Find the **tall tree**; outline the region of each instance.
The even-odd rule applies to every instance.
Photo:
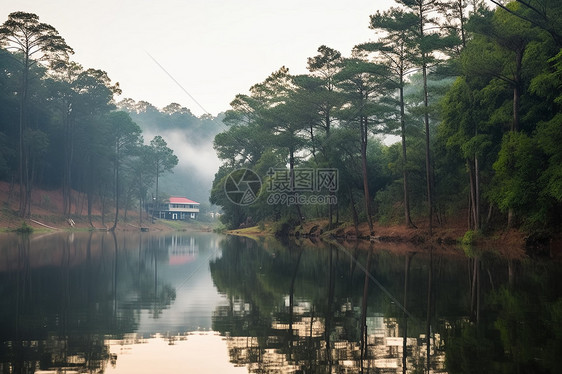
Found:
[[[387,68],[383,65],[369,62],[356,58],[348,59],[345,67],[338,75],[340,86],[348,95],[347,109],[342,111],[341,118],[346,120],[347,124],[351,126],[357,126],[359,137],[363,182],[365,212],[371,235],[374,235],[373,215],[369,182],[367,158],[368,142],[373,133],[388,133],[389,131],[386,127],[389,123],[387,119],[388,107],[380,101],[386,91],[384,84],[385,78],[388,74]]]
[[[417,27],[415,33],[413,53],[414,57],[413,62],[421,68],[423,83],[423,100],[424,114],[423,119],[425,134],[425,157],[427,192],[428,218],[429,234],[432,235],[433,223],[434,196],[433,189],[433,175],[431,158],[429,104],[428,79],[428,74],[431,67],[436,64],[439,58],[439,52],[455,43],[448,38],[443,38],[439,31],[439,22],[435,14],[437,10],[438,0],[397,0],[398,3],[406,7],[407,10],[415,15],[417,19]]]
[[[370,17],[370,27],[379,37],[377,42],[371,42],[358,45],[355,49],[376,54],[373,59],[389,67],[389,74],[388,78],[398,90],[398,101],[402,155],[403,196],[404,214],[406,225],[410,227],[415,227],[411,219],[408,180],[406,134],[406,116],[404,96],[405,77],[414,67],[411,54],[412,46],[417,24],[417,17],[412,13],[396,8],[392,8],[384,12],[378,12]]]
[[[120,170],[123,159],[128,155],[132,154],[137,147],[141,144],[142,140],[140,127],[133,121],[127,113],[120,111],[108,113],[106,121],[109,127],[110,138],[113,149],[113,177],[115,208],[115,213],[113,225],[109,230],[114,231],[117,225],[118,221],[120,198]]]
[[[90,125],[93,118],[103,115],[115,108],[113,96],[121,93],[118,83],[112,83],[106,72],[95,69],[84,70],[80,64],[72,62],[63,66],[56,72],[50,74],[49,82],[54,91],[52,95],[55,100],[57,116],[60,120],[63,132],[63,144],[64,151],[62,173],[63,214],[67,216],[71,215],[72,189],[75,180],[73,170],[77,166],[76,143],[79,137],[84,136],[84,127]]]
[[[324,45],[318,48],[319,54],[308,59],[308,63],[307,67],[311,74],[295,79],[298,81],[307,81],[313,83],[306,85],[300,84],[301,101],[307,101],[311,102],[312,110],[317,116],[310,120],[310,135],[311,151],[314,158],[316,158],[316,144],[318,144],[322,153],[322,160],[317,160],[317,165],[328,164],[328,166],[333,165],[333,153],[330,138],[331,131],[335,117],[334,112],[340,109],[343,102],[343,95],[337,90],[336,81],[336,75],[343,69],[343,65],[344,60],[340,52]],[[329,220],[329,229],[333,224],[333,204],[329,204],[328,210]],[[315,132],[315,128],[319,128],[321,132],[319,137]],[[334,191],[329,193],[333,195]],[[309,79],[302,79],[305,77]]]
[[[537,29],[532,27],[530,22],[520,19],[501,8],[493,12],[483,11],[479,17],[473,17],[469,26],[475,35],[473,40],[467,47],[463,62],[463,67],[465,74],[481,76],[496,79],[512,88],[512,118],[510,131],[520,131],[520,120],[521,96],[524,91],[522,76],[525,51],[530,42],[538,37]],[[508,6],[515,9],[518,7],[517,3],[513,3]]]
[[[439,126],[439,136],[445,144],[447,149],[451,149],[455,155],[464,159],[468,176],[469,188],[469,219],[468,230],[479,230],[481,226],[481,171],[480,159],[493,159],[496,153],[490,152],[493,142],[499,142],[498,138],[493,138],[494,132],[487,121],[493,111],[493,106],[490,100],[486,100],[486,96],[481,87],[476,86],[477,82],[469,83],[465,77],[459,77],[444,97],[441,110],[443,119]]]
[[[146,199],[149,189],[152,184],[153,179],[151,178],[153,174],[152,165],[152,148],[148,145],[140,144],[131,160],[131,170],[133,174],[131,189],[136,195],[138,197],[139,207],[139,226],[142,227],[143,219],[143,210],[146,206]]]
[[[20,201],[19,213],[22,217],[30,215],[32,186],[30,182],[29,154],[30,150],[25,147],[26,143],[25,138],[27,123],[30,69],[37,63],[47,63],[54,69],[62,61],[66,61],[73,51],[66,43],[55,28],[47,24],[39,22],[39,17],[35,14],[23,12],[14,12],[9,15],[7,20],[0,28],[0,46],[14,52],[14,58],[18,59],[21,66],[21,73],[19,127],[19,167]]]
[[[292,77],[287,68],[283,67],[272,74],[263,82],[253,87],[254,93],[267,98],[266,105],[260,113],[260,121],[270,134],[271,144],[274,149],[281,150],[286,150],[285,154],[287,155],[289,168],[289,193],[296,194],[297,192],[294,188],[296,179],[295,170],[297,163],[298,152],[304,148],[306,144],[306,137],[305,135],[308,122],[306,114],[310,113],[306,102],[295,100],[295,88]],[[295,207],[299,221],[303,220],[300,204],[296,202]]]
[[[329,139],[333,118],[332,112],[341,105],[342,100],[336,89],[336,83],[335,79],[336,75],[343,67],[343,59],[340,52],[324,45],[318,48],[319,54],[308,59],[307,67],[311,74],[311,76],[319,79],[321,89],[316,92],[315,98],[315,102],[318,112],[321,117],[321,122],[317,125],[323,129],[325,137]]]
[[[480,14],[471,18],[468,27],[474,34],[473,40],[467,44],[462,57],[463,72],[468,76],[477,77],[488,80],[487,91],[505,92],[506,99],[497,107],[493,116],[500,125],[508,124],[509,131],[516,132],[522,130],[522,107],[528,87],[525,75],[532,75],[531,70],[537,68],[528,61],[527,55],[537,53],[536,41],[544,38],[545,32],[536,27],[529,21],[517,17],[509,11],[518,12],[521,6],[518,2],[514,2],[493,11],[481,10]],[[513,225],[515,212],[512,208],[508,208],[508,227]],[[522,142],[513,142],[511,138],[506,140],[505,147],[523,146]],[[502,159],[508,158],[516,154],[507,152]],[[515,165],[515,160],[511,160],[503,165]],[[515,170],[504,175],[516,175]],[[511,100],[506,96],[511,89]],[[505,203],[498,205],[506,207]],[[511,113],[511,120],[507,114]]]
[[[72,86],[82,71],[82,66],[77,63],[70,62],[65,68],[61,70],[59,79],[53,80],[53,84],[57,92],[53,95],[57,96],[58,102],[58,109],[60,113],[63,130],[64,157],[63,168],[62,190],[63,210],[63,214],[68,217],[71,215],[72,192],[72,167],[74,155],[74,140],[75,116],[73,110],[73,100],[75,96]]]
[[[173,150],[168,147],[166,141],[161,136],[157,135],[150,142],[150,147],[154,177],[156,189],[155,199],[154,203],[158,206],[159,204],[159,179],[161,175],[173,169],[178,163],[178,158],[174,155]],[[155,206],[153,206],[153,211],[154,213]]]

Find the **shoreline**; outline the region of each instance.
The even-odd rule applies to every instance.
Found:
[[[331,230],[327,229],[327,220],[313,220],[289,229],[287,237],[297,241],[307,240],[316,241],[336,242],[348,248],[353,247],[368,249],[370,245],[383,245],[394,247],[398,250],[426,250],[437,248],[441,250],[466,252],[474,249],[486,252],[494,252],[511,259],[522,259],[531,257],[550,258],[558,261],[562,260],[562,237],[559,235],[546,243],[537,243],[522,232],[514,229],[499,231],[485,235],[478,233],[467,234],[466,228],[455,226],[441,226],[433,228],[431,236],[427,227],[410,228],[403,225],[382,225],[378,223],[374,225],[374,235],[370,235],[369,229],[366,223],[361,224],[357,234],[353,225],[343,223]],[[272,223],[263,227],[256,226],[225,231],[225,234],[248,237],[257,240],[261,237],[276,237]]]
[[[37,233],[56,232],[104,231],[112,231],[109,229],[113,226],[113,222],[102,222],[101,218],[97,216],[92,219],[93,226],[91,226],[87,217],[74,217],[67,219],[58,215],[53,215],[38,217],[34,215],[30,218],[21,218],[16,216],[13,212],[7,213],[4,209],[0,214],[0,233],[23,232]],[[201,231],[206,232],[213,231],[212,222],[188,221],[169,221],[157,219],[152,223],[148,220],[140,224],[138,218],[134,219],[120,220],[115,228],[115,232],[163,232],[186,231]]]
[[[283,233],[279,236],[301,240],[307,239],[320,240],[334,240],[347,243],[361,243],[361,247],[369,243],[381,243],[397,245],[414,245],[422,247],[434,246],[451,248],[466,246],[501,252],[511,257],[546,257],[562,259],[562,234],[558,233],[547,240],[538,236],[529,235],[517,229],[504,230],[483,234],[475,232],[468,232],[465,221],[460,218],[455,222],[452,218],[434,227],[431,236],[424,222],[416,222],[417,228],[411,228],[401,224],[385,225],[378,222],[374,224],[372,236],[366,222],[359,224],[357,233],[352,222],[342,222],[329,229],[327,219],[317,219],[294,225],[278,222],[263,223],[258,226],[224,231],[225,234],[247,236],[254,238],[266,236],[276,236],[276,231]],[[17,201],[10,192],[10,184],[0,181],[0,232],[11,232],[25,229],[24,223],[36,233],[86,231],[108,231],[113,225],[113,215],[108,212],[103,221],[99,206],[94,206],[91,226],[82,204],[78,204],[80,194],[76,193],[77,199],[72,205],[72,213],[69,219],[62,215],[62,195],[60,190],[34,190],[32,205],[32,216],[28,219],[23,219],[17,215]],[[217,225],[213,222],[156,220],[153,224],[149,217],[144,217],[141,224],[139,217],[139,213],[136,209],[127,211],[127,220],[123,210],[115,232],[147,231],[152,232],[201,231],[211,232]]]
[[[369,229],[366,223],[361,224],[357,233],[353,224],[341,223],[329,231],[327,220],[312,220],[288,229],[283,236],[276,235],[274,229],[275,223],[225,231],[221,234],[246,237],[258,241],[264,238],[284,238],[303,244],[334,243],[348,249],[368,249],[374,246],[386,246],[397,252],[422,252],[430,249],[450,253],[466,254],[474,250],[482,252],[493,252],[510,259],[547,258],[562,262],[562,237],[559,235],[548,243],[530,244],[527,236],[520,231],[512,229],[486,235],[476,234],[470,237],[470,242],[466,242],[466,230],[460,226],[434,227],[430,236],[426,227],[410,228],[403,225],[382,225],[377,222],[374,226],[374,235],[370,235]],[[0,214],[0,233],[17,233],[23,222],[32,229],[32,234],[44,234],[64,232],[107,231],[114,223],[105,222],[105,228],[100,217],[96,215],[92,221],[95,227],[90,226],[87,217],[72,217],[72,224],[62,216],[52,214],[23,220],[11,212],[7,213],[4,208]],[[171,221],[157,219],[154,223],[144,222],[140,225],[137,217],[131,215],[128,219],[119,222],[114,232],[146,232],[155,233],[188,232],[213,232],[213,222],[185,221]]]

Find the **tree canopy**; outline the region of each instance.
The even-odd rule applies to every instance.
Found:
[[[513,225],[529,230],[558,232],[561,222],[560,153],[555,145],[562,133],[559,111],[561,102],[559,28],[556,23],[562,7],[546,0],[543,8],[522,0],[489,9],[482,2],[401,0],[396,7],[371,15],[369,26],[374,32],[374,39],[368,42],[359,41],[349,57],[325,45],[318,47],[318,55],[308,58],[309,74],[293,75],[284,67],[250,89],[250,95],[237,95],[224,119],[228,129],[215,137],[215,148],[223,164],[215,179],[210,201],[223,206],[225,225],[236,227],[251,220],[298,221],[336,215],[336,223],[377,221],[431,227],[432,221],[441,226],[449,215],[458,220],[460,211],[467,219],[466,230],[485,230]],[[296,194],[307,197],[296,204],[271,204],[272,191],[264,188],[254,206],[239,206],[227,200],[223,187],[226,175],[239,168],[248,168],[259,174],[266,186],[278,175],[264,173],[269,168],[288,170],[286,201],[293,201]],[[311,196],[318,197],[320,190],[299,191],[295,188],[299,170],[320,170],[333,167],[339,171],[338,188],[331,203],[311,203]],[[400,135],[400,143],[379,140]]]

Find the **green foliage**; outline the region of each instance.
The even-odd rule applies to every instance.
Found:
[[[486,338],[478,331],[478,327],[473,324],[467,322],[463,323],[459,322],[456,326],[452,326],[447,337],[446,349],[446,359],[445,364],[449,373],[462,373],[466,374],[471,373],[493,372],[493,361],[494,357],[493,342]]]
[[[562,326],[560,322],[562,299],[548,300],[538,300],[536,289],[531,289],[516,292],[503,287],[492,294],[491,299],[492,308],[497,312],[497,318],[494,323],[494,327],[499,333],[503,350],[513,362],[513,368],[525,369],[529,372],[537,372],[537,370],[548,370],[552,372],[556,372],[560,364],[553,359],[554,350],[562,347]],[[539,276],[528,286],[541,287],[540,282],[546,280]]]
[[[544,156],[534,139],[523,133],[510,132],[505,135],[497,160],[494,164],[495,175],[493,188],[490,192],[490,197],[504,212],[512,208],[516,214],[525,215],[527,223],[534,225],[538,224],[542,225],[547,224],[549,203],[544,198],[542,181],[544,180],[543,172]]]
[[[20,161],[29,168],[23,175],[30,183],[53,188],[83,192],[91,206],[96,201],[115,202],[117,210],[137,199],[142,206],[161,177],[177,165],[179,160],[163,138],[178,131],[188,132],[190,145],[214,139],[214,148],[223,163],[213,181],[209,200],[223,208],[222,222],[231,228],[250,221],[281,220],[291,217],[322,218],[344,221],[375,215],[382,223],[401,223],[407,195],[414,222],[427,212],[428,196],[435,200],[434,209],[441,217],[469,210],[503,212],[498,224],[504,224],[507,211],[514,212],[523,226],[530,229],[554,232],[562,226],[562,114],[562,53],[560,49],[560,27],[556,21],[562,7],[556,2],[543,2],[542,13],[519,1],[494,9],[447,2],[400,0],[401,7],[371,15],[369,26],[376,36],[371,42],[358,44],[348,59],[340,52],[323,44],[308,61],[309,74],[293,75],[284,66],[233,99],[230,110],[219,118],[195,117],[188,109],[174,102],[160,110],[145,101],[122,100],[115,112],[114,95],[121,91],[102,70],[87,69],[67,59],[72,52],[53,27],[39,23],[37,15],[21,12],[12,13],[0,29],[0,179],[19,178]],[[338,199],[338,205],[292,205],[269,204],[265,183],[257,200],[249,206],[234,205],[224,193],[225,178],[232,170],[248,167],[266,181],[269,168],[338,169],[338,189],[329,193]],[[24,44],[13,43],[26,28],[46,52],[26,70],[24,88],[21,60]],[[377,139],[378,135],[402,135],[403,144],[382,144]],[[159,133],[148,145],[143,145],[142,130]],[[23,90],[28,93],[24,117],[18,111]],[[23,138],[20,147],[19,130],[14,124],[21,120]],[[446,54],[450,60],[436,62]],[[431,162],[426,170],[426,153]],[[430,17],[436,10],[442,17]]]
[[[466,246],[470,246],[474,244],[477,236],[477,234],[476,232],[472,230],[467,230],[469,231],[466,231],[462,239],[461,240],[462,245]]]
[[[14,229],[14,231],[19,233],[26,234],[32,233],[34,231],[33,227],[27,224],[26,221],[22,221],[21,225],[18,228]]]
[[[562,114],[558,113],[550,121],[542,123],[537,127],[536,138],[539,148],[545,155],[548,161],[546,169],[540,179],[544,184],[544,193],[554,199],[560,204],[562,201],[562,153],[561,149],[562,139]]]
[[[297,218],[290,215],[287,215],[276,221],[273,226],[272,230],[275,236],[280,237],[288,237],[289,233],[299,222]]]

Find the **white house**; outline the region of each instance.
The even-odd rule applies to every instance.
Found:
[[[175,220],[181,220],[196,219],[199,212],[200,203],[196,202],[184,197],[170,197],[168,201],[164,203],[160,204],[159,208],[154,212],[157,217],[162,219]]]

